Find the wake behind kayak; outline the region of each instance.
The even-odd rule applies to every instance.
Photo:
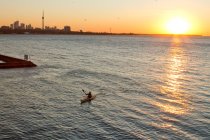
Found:
[[[92,97],[90,98],[87,96],[83,97],[81,100],[81,104],[88,102],[90,102],[96,98],[96,95],[92,95]]]

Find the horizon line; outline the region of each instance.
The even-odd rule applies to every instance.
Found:
[[[159,33],[141,33],[125,32],[118,33],[112,32],[103,32],[87,31],[81,31],[83,30],[78,31],[74,31],[64,32],[64,30],[63,29],[49,30],[42,30],[41,28],[29,29],[2,29],[3,26],[1,26],[0,30],[0,34],[27,34],[25,33],[32,34],[65,34],[69,35],[74,34],[79,34],[84,35],[86,34],[95,35],[93,34],[100,35],[131,35],[150,36],[199,36],[210,37],[209,35],[193,34],[175,34]],[[37,31],[35,32],[29,32],[31,31]]]

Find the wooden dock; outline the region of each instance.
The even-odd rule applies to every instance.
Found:
[[[37,65],[30,61],[16,58],[8,56],[2,55],[0,53],[0,61],[2,61],[5,63],[0,63],[0,69],[4,69],[15,68],[23,68],[32,67],[36,67]]]

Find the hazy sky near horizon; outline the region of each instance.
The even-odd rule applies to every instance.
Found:
[[[12,23],[17,20],[24,23],[34,25],[32,26],[41,27],[41,23],[42,11],[45,10],[45,26],[56,26],[61,28],[65,25],[70,25],[73,30],[78,30],[102,32],[110,32],[110,28],[112,32],[117,32],[150,33],[168,33],[165,29],[165,23],[171,18],[175,16],[180,16],[186,19],[191,24],[191,28],[189,31],[190,34],[197,34],[210,35],[210,18],[208,14],[210,13],[210,0],[0,0],[1,9],[0,16],[0,26],[4,25],[8,25]]]

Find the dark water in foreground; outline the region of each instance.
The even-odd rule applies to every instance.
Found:
[[[22,69],[0,70],[0,139],[108,139],[210,139],[210,38],[198,38],[194,37],[188,38],[152,37],[106,36],[76,36],[8,35],[2,35],[0,38],[0,53],[3,54],[21,58],[24,54],[30,54],[33,62],[37,64],[38,68],[28,69]],[[80,100],[84,95],[81,89],[90,90],[97,95],[96,99],[90,103],[80,105]]]

